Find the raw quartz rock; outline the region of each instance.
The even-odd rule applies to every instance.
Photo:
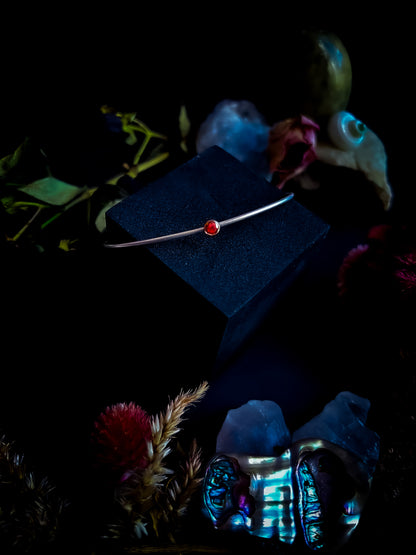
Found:
[[[222,427],[217,437],[216,452],[246,454],[256,456],[274,456],[277,449],[285,449],[291,445],[291,436],[284,419],[282,411],[279,405],[272,401],[266,400],[252,400],[236,409],[229,410]]]
[[[368,478],[372,476],[375,470],[379,455],[380,441],[378,434],[371,430],[365,425],[370,407],[370,401],[350,392],[341,392],[321,410],[323,411],[293,433],[292,437],[287,427],[280,406],[273,401],[266,401],[252,400],[238,408],[229,410],[217,437],[216,452],[243,454],[257,456],[273,456],[280,451],[287,448],[293,443],[308,439],[320,439],[335,444],[353,454],[359,459],[361,471]]]
[[[370,407],[370,401],[350,392],[341,392],[325,406],[321,413],[294,432],[292,439],[295,442],[310,438],[319,438],[335,444],[356,455],[362,462],[370,477],[374,472],[379,455],[380,441],[378,434],[371,430],[365,425]]]
[[[270,180],[270,175],[266,153],[270,128],[265,122],[263,117],[252,102],[245,100],[231,100],[227,99],[218,103],[200,127],[196,142],[196,149],[198,154],[216,144],[243,163],[258,175]]]

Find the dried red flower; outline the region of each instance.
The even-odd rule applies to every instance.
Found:
[[[315,150],[317,142],[317,132],[320,128],[315,122],[305,116],[301,116],[284,120],[277,123],[271,128],[269,135],[268,152],[270,171],[274,173],[274,178],[278,187],[282,187],[290,179],[303,172],[309,164],[316,159],[316,154]]]
[[[414,322],[414,315],[416,311],[416,230],[412,227],[382,224],[373,227],[368,231],[366,244],[357,246],[346,255],[339,270],[338,279],[338,288],[340,296],[345,302],[344,306],[349,307],[355,314],[359,314],[361,322],[370,323],[371,327],[367,326],[368,330],[377,330],[388,343],[398,345],[402,358],[416,362],[416,351],[415,344],[416,330]]]
[[[395,281],[393,272],[394,264],[394,258],[386,229],[378,225],[370,230],[367,237],[367,243],[361,244],[354,248],[345,256],[338,273],[338,290],[341,297],[368,307],[382,306],[387,307],[395,298]]]
[[[361,291],[367,294],[375,288],[377,284],[382,286],[380,291],[385,294],[398,295],[398,300],[408,301],[409,295],[416,296],[416,242],[410,231],[405,228],[396,228],[391,225],[383,224],[371,227],[366,238],[369,244],[359,245],[347,254],[339,270],[338,281],[340,295]]]
[[[395,276],[400,286],[400,289],[403,294],[416,293],[416,250],[411,252],[395,257],[396,263]]]
[[[355,274],[360,272],[360,266],[366,268],[367,266],[367,261],[365,255],[369,249],[369,244],[361,244],[350,250],[344,259],[338,273],[338,286],[339,294],[342,296],[348,293],[351,287],[351,281],[355,279]]]
[[[141,407],[132,402],[128,404],[122,403],[109,407],[101,414],[95,423],[92,439],[97,463],[110,470],[119,472],[121,476],[127,472],[136,471],[145,468],[148,464],[148,443],[151,439],[152,435],[149,416]]]

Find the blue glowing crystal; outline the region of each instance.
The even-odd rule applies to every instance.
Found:
[[[263,117],[258,111],[254,104],[246,100],[222,100],[201,125],[198,133],[196,145],[197,152],[200,153],[212,146],[217,145],[242,162],[258,175],[266,178],[269,177],[269,171],[266,150],[268,143],[269,127],[265,122]]]
[[[361,462],[361,469],[369,479],[373,474],[379,457],[380,439],[377,433],[371,430],[365,425],[370,407],[370,401],[350,392],[341,392],[325,406],[322,412],[292,434],[294,443],[310,438],[318,438],[333,443],[354,454]]]
[[[272,456],[276,454],[276,450],[280,451],[289,447],[291,443],[291,436],[285,422],[281,408],[277,403],[267,400],[252,400],[236,409],[229,410],[222,427],[217,437],[216,452],[247,454],[255,456]]]

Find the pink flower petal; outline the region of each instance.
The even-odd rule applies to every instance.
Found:
[[[316,159],[316,154],[315,149],[317,142],[316,134],[320,127],[310,119],[302,115],[295,118],[290,118],[276,123],[271,129],[269,135],[268,155],[269,159],[270,171],[277,175],[277,186],[282,187],[286,181],[303,172],[309,164]]]

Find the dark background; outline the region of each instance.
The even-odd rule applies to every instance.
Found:
[[[300,41],[300,32],[307,28],[327,30],[338,35],[349,53],[353,70],[353,83],[349,109],[379,135],[389,153],[389,175],[397,192],[396,203],[400,210],[408,212],[413,190],[408,162],[411,158],[412,69],[413,57],[411,18],[404,13],[380,8],[364,12],[352,2],[343,8],[304,4],[270,6],[266,4],[247,9],[202,4],[197,10],[169,4],[160,9],[141,3],[134,7],[121,5],[116,8],[90,10],[66,6],[45,8],[31,6],[22,10],[15,7],[4,10],[5,29],[1,38],[2,62],[2,102],[1,123],[4,130],[0,142],[0,151],[9,153],[9,144],[18,142],[29,131],[63,141],[68,160],[61,160],[61,167],[74,163],[68,143],[71,135],[88,150],[94,140],[78,130],[95,126],[95,109],[105,103],[123,110],[138,110],[149,125],[162,130],[176,125],[178,105],[185,102],[195,125],[203,120],[217,102],[225,98],[247,98],[253,101],[270,124],[297,111],[299,103],[299,74],[305,54]]]
[[[249,98],[272,124],[296,108],[296,75],[299,31],[308,27],[330,30],[341,38],[352,60],[353,84],[349,108],[383,140],[388,154],[388,173],[396,196],[390,215],[378,213],[357,221],[332,214],[333,233],[254,338],[217,379],[189,425],[209,455],[226,410],[253,398],[272,398],[280,403],[292,429],[314,414],[343,388],[369,397],[373,405],[371,424],[385,439],[385,450],[398,448],[396,476],[392,465],[381,477],[361,534],[350,550],[376,545],[376,553],[390,553],[396,543],[405,546],[411,530],[412,514],[405,505],[415,491],[407,448],[400,450],[414,430],[409,423],[414,404],[413,370],[396,359],[397,328],[383,305],[373,313],[342,313],[336,301],[336,274],[345,254],[366,236],[367,229],[375,223],[413,221],[413,51],[410,14],[393,12],[391,7],[364,14],[352,5],[323,10],[315,6],[286,8],[257,4],[247,7],[226,8],[202,4],[180,10],[176,5],[148,7],[143,4],[76,8],[72,5],[17,7],[3,13],[1,45],[0,153],[7,154],[29,133],[47,138],[62,155],[56,165],[64,172],[85,169],[78,152],[88,150],[96,135],[84,131],[95,126],[97,109],[102,103],[136,111],[152,128],[169,130],[175,125],[179,106],[185,102],[193,122],[200,122],[222,98]],[[168,335],[151,338],[140,312],[140,300],[148,285],[130,252],[122,259],[98,252],[58,260],[6,253],[2,266],[3,340],[1,427],[18,442],[36,468],[51,475],[65,494],[73,495],[81,507],[85,489],[89,431],[95,417],[106,405],[119,400],[135,400],[150,412],[162,409],[168,396],[210,374],[203,353],[192,353],[188,345],[171,345]],[[168,300],[162,286],[155,307],[163,312],[163,303]],[[347,203],[360,204],[360,194]]]

